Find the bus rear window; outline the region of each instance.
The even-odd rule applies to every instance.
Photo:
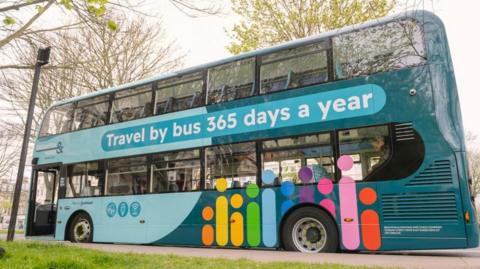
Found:
[[[40,136],[45,136],[63,133],[70,131],[73,115],[73,104],[66,104],[64,105],[58,106],[48,111],[43,121],[40,132]]]
[[[426,63],[426,52],[424,46],[422,29],[416,21],[412,20],[404,20],[389,23],[374,27],[370,27],[362,30],[339,35],[332,38],[333,47],[334,67],[337,79],[349,78],[360,75],[365,75],[380,72],[420,65]]]

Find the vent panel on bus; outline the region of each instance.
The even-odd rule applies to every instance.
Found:
[[[414,130],[411,122],[407,123],[402,123],[396,124],[394,125],[395,133],[395,140],[398,141],[403,141],[414,140],[415,138],[415,132]]]
[[[436,160],[412,179],[409,183],[405,184],[408,186],[420,185],[443,184],[453,184],[453,177],[451,168],[451,164],[449,160]]]
[[[441,193],[415,193],[393,194],[382,194],[382,205],[383,219],[386,221],[420,220],[457,220],[457,210],[455,194],[450,192],[445,192]]]

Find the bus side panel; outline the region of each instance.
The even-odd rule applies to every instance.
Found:
[[[68,222],[74,214],[80,211],[85,211],[91,217],[94,227],[94,229],[101,226],[102,222],[102,219],[98,217],[97,211],[98,212],[102,206],[102,198],[99,197],[95,198],[84,198],[62,199],[58,200],[56,221],[55,234],[55,240],[65,240],[67,237],[69,231],[67,226]],[[94,234],[94,242],[95,240],[95,232]]]
[[[83,210],[89,214],[93,222],[94,230],[93,242],[107,242],[144,244],[153,242],[164,237],[180,227],[187,217],[192,213],[194,208],[198,203],[201,192],[186,192],[182,193],[151,194],[145,195],[129,195],[109,197],[73,198],[59,200],[59,208],[57,216],[57,225],[55,239],[64,241],[67,222],[73,213]]]
[[[378,186],[381,203],[382,237],[385,243],[383,250],[414,249],[461,248],[467,247],[462,210],[462,205],[455,159],[451,153],[428,154],[419,170],[413,175],[403,180],[395,181],[379,182]]]
[[[268,187],[259,189],[255,187],[251,189],[230,189],[221,192],[216,190],[204,191],[198,203],[182,224],[168,235],[153,242],[153,244],[194,245],[209,246],[244,247],[280,247],[282,239],[277,236],[281,233],[281,223],[289,213],[301,206],[313,206],[318,207],[328,212],[337,223],[339,232],[341,231],[340,218],[340,204],[342,199],[357,203],[358,216],[366,212],[379,216],[379,203],[375,182],[354,183],[356,187],[356,197],[339,197],[339,185],[332,182],[333,180],[325,178],[316,178],[311,184],[295,185],[289,181],[284,181],[280,186]],[[367,250],[366,245],[372,246],[369,250],[378,250],[383,248],[383,240],[379,229],[367,231],[372,224],[380,229],[380,223],[362,223],[359,219],[357,236],[359,243],[355,246],[354,250]],[[238,232],[232,223],[236,220],[238,215],[243,216],[243,240],[238,238]],[[269,214],[262,198],[268,197],[275,200],[275,206],[268,202],[276,214]],[[276,223],[276,237],[267,236],[265,229],[270,229],[271,223]],[[216,217],[219,213],[228,215],[229,223],[218,223]],[[224,225],[228,225],[228,235],[218,238],[217,228],[224,230]],[[216,201],[220,199],[229,201],[227,209],[223,206],[219,209]],[[374,237],[374,244],[369,244],[371,238],[362,238],[362,234]],[[209,234],[204,236],[202,233],[206,230]],[[274,197],[270,195],[273,191]],[[231,239],[236,238],[235,242]]]

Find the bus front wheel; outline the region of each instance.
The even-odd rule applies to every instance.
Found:
[[[338,234],[336,225],[332,218],[324,211],[314,207],[303,207],[292,212],[285,221],[282,231],[282,238],[285,249],[291,251],[297,251],[310,253],[327,252],[336,252],[338,249]]]
[[[69,238],[71,242],[78,243],[88,243],[92,242],[93,234],[93,225],[91,219],[89,215],[83,212],[81,212],[74,217],[69,228]]]

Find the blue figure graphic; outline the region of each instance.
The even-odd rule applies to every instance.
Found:
[[[116,211],[116,206],[114,202],[110,202],[107,206],[106,208],[106,212],[108,216],[112,218],[113,217],[115,216],[117,209]]]
[[[125,217],[128,213],[128,206],[126,202],[121,202],[118,206],[118,213],[120,217]]]
[[[141,207],[140,203],[136,202],[134,202],[130,204],[130,214],[132,217],[136,217],[139,216],[139,215],[141,211]]]

